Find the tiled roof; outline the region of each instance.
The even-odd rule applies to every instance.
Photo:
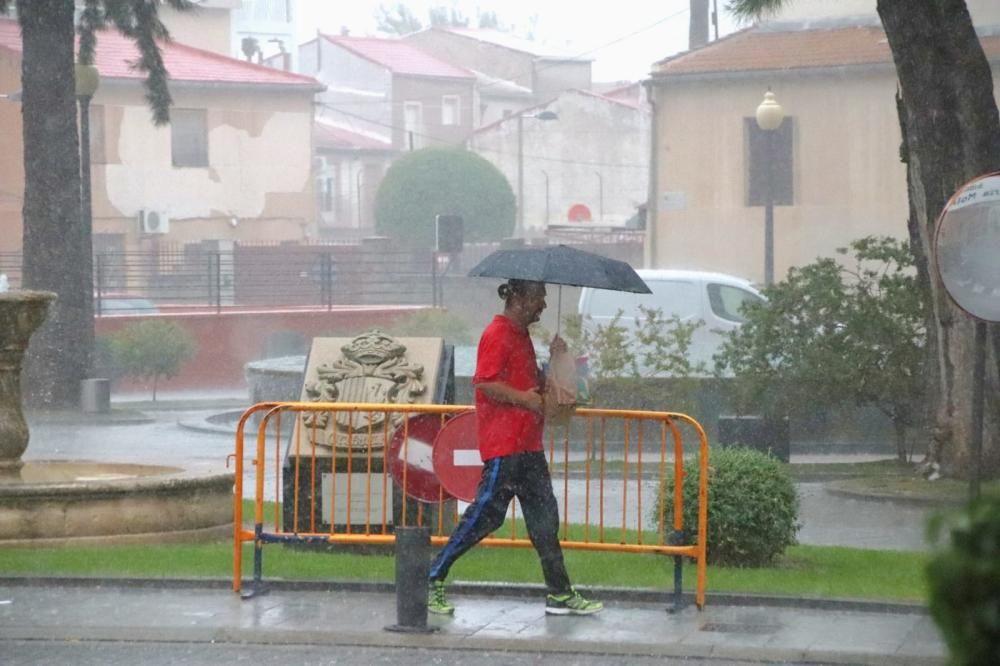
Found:
[[[343,127],[324,122],[316,122],[315,127],[315,139],[317,147],[335,150],[362,151],[384,151],[388,152],[392,150],[391,143],[387,140],[382,140],[366,134],[359,133]]]
[[[394,73],[402,75],[472,79],[474,75],[468,70],[436,58],[409,43],[393,38],[356,37],[328,35],[324,34],[325,39],[359,56],[384,67]]]
[[[261,66],[171,41],[160,43],[165,66],[172,81],[183,82],[229,84],[294,86],[321,89],[323,84],[310,77]],[[112,29],[98,34],[95,64],[103,78],[143,80],[146,74],[133,68],[132,64],[139,59],[139,52],[133,41]],[[22,50],[20,28],[15,20],[0,19],[0,48],[18,53]]]
[[[767,31],[755,27],[737,32],[701,48],[659,61],[653,68],[654,75],[681,75],[774,70],[788,70],[863,65],[892,64],[892,55],[884,33],[880,27],[860,26],[846,28],[785,31]],[[980,38],[987,56],[992,59],[1000,56],[1000,36]]]

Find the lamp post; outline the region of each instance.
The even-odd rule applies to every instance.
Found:
[[[759,128],[764,131],[765,144],[764,157],[766,173],[765,196],[765,222],[764,273],[765,285],[770,286],[774,281],[774,240],[773,201],[774,197],[773,186],[774,133],[782,124],[784,120],[784,113],[782,107],[777,102],[773,93],[769,89],[765,94],[764,99],[756,109],[756,122]]]
[[[548,227],[550,218],[550,200],[549,177],[546,171],[540,170],[545,180],[545,221],[546,227]]]
[[[85,275],[93,277],[93,246],[91,176],[90,123],[90,103],[99,86],[100,77],[96,66],[76,63],[75,68],[75,91],[80,111],[80,175],[81,229],[79,241],[83,249],[80,256],[87,264],[83,267]],[[86,302],[90,305],[88,316],[92,321],[93,304],[89,296]],[[97,284],[98,290],[103,285]]]
[[[517,213],[516,220],[515,237],[519,237],[523,235],[524,229],[524,202],[523,189],[524,181],[523,174],[524,166],[523,143],[523,121],[525,117],[532,118],[545,121],[558,119],[558,115],[554,112],[546,110],[536,114],[529,114],[519,113],[517,116],[517,180],[518,184],[517,201]]]
[[[599,171],[595,171],[595,175],[597,175],[599,183],[599,221],[603,224],[604,210],[603,185],[603,179],[602,175]]]
[[[362,211],[362,177],[363,171],[361,167],[359,166],[356,176],[356,187],[357,205],[358,227],[359,229],[363,227]]]

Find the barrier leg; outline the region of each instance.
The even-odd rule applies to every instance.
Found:
[[[253,583],[251,587],[241,594],[241,598],[247,599],[267,593],[267,590],[262,581],[262,560],[263,554],[262,525],[258,523],[255,527],[254,552],[253,573]]]
[[[428,581],[430,562],[430,529],[426,527],[397,527],[395,531],[395,574],[397,610],[397,624],[386,626],[384,630],[405,633],[428,633],[438,629],[427,625],[428,611],[427,607]]]
[[[683,556],[677,555],[673,557],[674,575],[673,606],[667,608],[667,612],[672,613],[680,612],[684,607],[682,587]],[[683,545],[685,539],[683,531],[675,530],[671,534],[668,540],[669,544],[674,546]]]

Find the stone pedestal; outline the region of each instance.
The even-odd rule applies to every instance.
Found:
[[[29,439],[28,427],[23,415],[21,397],[20,380],[23,358],[31,335],[44,321],[50,304],[57,296],[51,292],[12,291],[0,293],[0,365],[0,473],[16,473],[22,466],[21,457],[27,447]]]

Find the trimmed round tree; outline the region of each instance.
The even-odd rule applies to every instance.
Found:
[[[515,222],[515,197],[510,185],[502,173],[487,160],[467,150],[452,148],[427,148],[405,154],[393,163],[387,172],[378,191],[375,206],[376,228],[378,233],[414,247],[433,247],[435,240],[435,215],[460,215],[464,221],[464,241],[469,242],[495,241],[511,236]]]

